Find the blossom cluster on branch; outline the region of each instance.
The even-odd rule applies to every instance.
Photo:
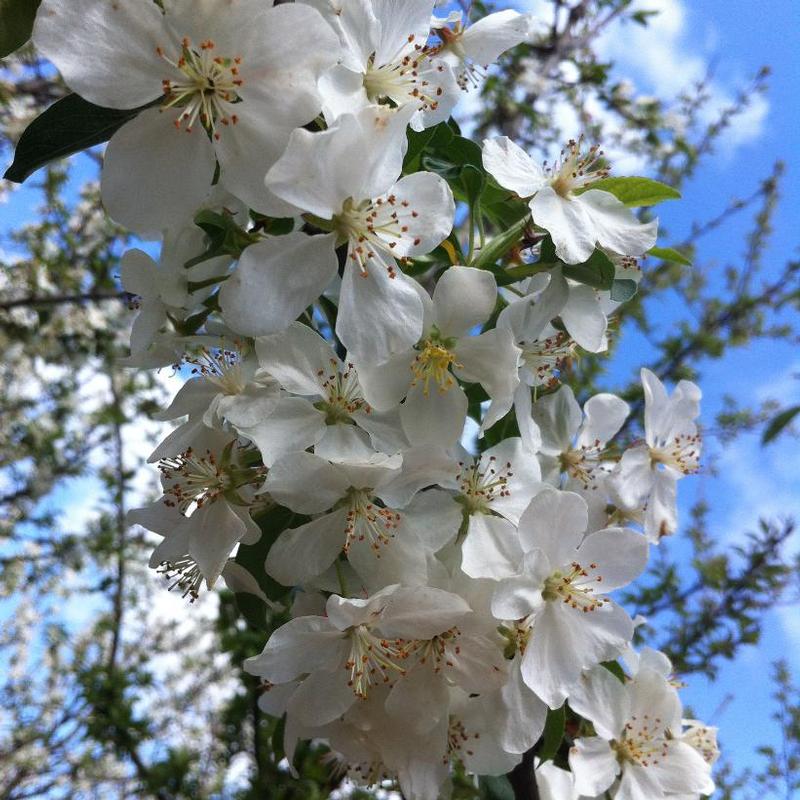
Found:
[[[637,622],[609,595],[643,573],[650,548],[676,530],[676,481],[699,468],[699,388],[684,380],[670,394],[652,372],[642,369],[646,436],[632,443],[618,436],[631,410],[623,399],[603,392],[579,405],[565,379],[571,358],[608,349],[609,316],[636,292],[640,258],[656,245],[657,220],[643,221],[629,209],[677,196],[670,188],[646,178],[611,178],[603,151],[577,137],[544,166],[504,136],[471,143],[449,117],[462,92],[479,83],[493,60],[531,36],[536,18],[506,9],[467,25],[460,14],[437,17],[433,0],[309,0],[274,5],[264,0],[42,1],[33,40],[78,96],[100,108],[129,112],[108,143],[102,175],[102,198],[110,215],[142,238],[160,240],[159,256],[147,244],[123,254],[120,277],[136,308],[128,366],[152,370],[176,364],[188,378],[161,420],[182,420],[150,456],[161,472],[162,498],[129,514],[129,520],[162,536],[150,562],[191,598],[223,577],[232,590],[285,613],[285,621],[243,667],[263,680],[260,708],[285,720],[283,746],[289,763],[300,739],[324,740],[348,777],[365,786],[394,780],[408,800],[436,800],[455,766],[477,776],[506,774],[534,748],[542,797],[688,800],[712,792],[711,767],[718,754],[714,730],[684,719],[671,666],[662,653],[631,648]]]

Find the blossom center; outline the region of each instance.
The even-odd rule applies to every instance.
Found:
[[[591,445],[581,445],[580,447],[563,452],[560,456],[561,469],[574,479],[582,484],[584,489],[596,488],[596,472],[600,469],[602,450],[602,442],[597,438]]]
[[[167,580],[171,582],[168,587],[168,592],[177,589],[182,592],[182,597],[189,597],[192,604],[198,597],[200,588],[204,579],[203,575],[194,559],[188,554],[174,561],[164,561],[158,567],[157,572],[164,575]]]
[[[407,673],[398,662],[408,657],[402,640],[388,640],[375,636],[367,625],[361,624],[349,630],[350,648],[349,654],[344,666],[349,674],[348,683],[357,697],[366,699],[370,686],[378,682],[389,683],[393,672],[402,677]]]
[[[517,343],[522,350],[522,360],[528,370],[533,374],[537,383],[549,386],[555,384],[558,380],[558,375],[567,361],[574,357],[577,345],[569,336],[562,332],[538,341]]]
[[[464,755],[472,757],[474,753],[475,742],[481,737],[478,732],[473,733],[469,732],[464,724],[456,717],[451,716],[449,721],[448,732],[448,753],[451,758],[462,759]]]
[[[244,376],[239,355],[235,351],[221,349],[216,351],[203,350],[200,356],[186,360],[195,365],[192,372],[202,376],[218,387],[223,394],[230,396],[237,395],[243,392],[247,383]]]
[[[426,340],[417,353],[411,365],[413,375],[412,386],[422,383],[423,393],[426,397],[430,394],[431,383],[435,386],[440,394],[444,394],[455,385],[455,381],[450,371],[451,366],[460,367],[455,355],[449,347],[450,343],[432,335],[430,339]]]
[[[437,54],[447,50],[460,60],[461,68],[457,75],[457,81],[460,88],[465,91],[477,87],[487,74],[486,70],[481,66],[475,63],[468,57],[463,44],[465,29],[462,23],[458,21],[453,28],[443,27],[435,30],[442,43],[431,51],[431,55]]]
[[[549,167],[546,162],[543,169],[548,176],[551,187],[563,198],[569,198],[574,190],[586,188],[597,181],[608,176],[610,170],[596,166],[604,154],[597,144],[593,145],[583,155],[583,136],[576,141],[571,139],[562,150],[557,161]]]
[[[398,57],[380,66],[376,66],[374,54],[370,59],[363,77],[363,86],[370,102],[377,103],[388,99],[399,106],[414,102],[421,111],[435,111],[439,105],[439,100],[445,90],[435,82],[435,74],[444,72],[444,65],[425,63],[428,59],[428,51],[420,45],[415,45],[414,53]],[[413,42],[415,36],[411,35],[408,39],[409,43]]]
[[[204,454],[199,454],[191,448],[176,456],[162,459],[158,465],[164,485],[164,504],[169,507],[179,509],[184,515],[227,494],[235,502],[242,502],[235,493],[237,489],[263,480],[265,469],[261,467],[243,467],[231,463],[231,454],[234,443],[230,443],[219,458],[212,450],[206,450]]]
[[[163,459],[158,464],[164,480],[171,482],[165,490],[165,504],[170,507],[178,507],[184,515],[191,506],[201,507],[206,503],[214,501],[232,486],[230,475],[220,464],[215,454],[208,449],[201,455],[190,448],[177,456]]]
[[[599,565],[592,563],[585,568],[579,562],[572,562],[569,567],[554,572],[546,579],[542,593],[543,597],[546,601],[561,601],[574,609],[578,609],[586,613],[600,608],[608,602],[602,595],[596,594],[594,584],[602,582],[602,576],[596,573]]]
[[[391,542],[401,521],[401,515],[394,510],[376,505],[371,489],[354,489],[350,490],[346,499],[347,507],[344,552],[348,553],[354,542],[367,542],[371,550],[380,558],[380,550]]]
[[[664,735],[664,728],[660,718],[652,718],[645,713],[640,721],[635,715],[626,724],[621,739],[612,741],[611,746],[616,753],[617,759],[621,764],[627,762],[632,763],[645,767],[658,764],[660,760],[668,755],[668,742]]]
[[[699,464],[701,436],[697,434],[682,434],[675,436],[672,440],[659,443],[648,448],[652,465],[655,469],[659,464],[676,470],[686,475],[693,474],[699,471]]]
[[[492,513],[492,505],[496,500],[510,496],[509,479],[514,475],[511,462],[507,462],[503,465],[499,465],[495,456],[490,456],[486,468],[482,471],[480,463],[466,467],[463,462],[459,462],[460,470],[457,477],[463,502],[469,514],[479,513],[488,514]]]
[[[370,264],[376,261],[388,271],[390,277],[396,277],[396,265],[393,259],[388,262],[379,258],[378,252],[392,256],[398,242],[405,238],[411,239],[416,247],[422,240],[409,232],[409,226],[406,221],[400,219],[400,210],[407,217],[417,218],[419,214],[411,208],[408,200],[400,200],[392,193],[374,200],[368,199],[357,201],[351,197],[346,199],[340,212],[333,217],[333,229],[338,235],[341,243],[349,242],[348,253],[350,258],[359,268],[364,276],[368,275]]]
[[[323,368],[316,373],[326,399],[315,405],[318,409],[326,413],[326,424],[331,425],[352,422],[352,414],[361,411],[370,414],[371,408],[361,395],[361,389],[352,363],[348,363],[345,369],[341,371],[339,363],[336,359],[330,358],[331,372],[327,374]]]
[[[174,122],[176,129],[191,132],[198,121],[205,130],[216,139],[221,138],[217,125],[228,126],[238,124],[238,116],[230,110],[233,105],[241,101],[239,91],[243,84],[240,74],[241,57],[225,57],[216,53],[216,45],[210,38],[195,46],[187,36],[182,41],[180,57],[172,60],[161,47],[157,47],[157,54],[180,73],[178,77],[162,80],[163,97],[161,108],[165,110],[172,108],[181,109]]]

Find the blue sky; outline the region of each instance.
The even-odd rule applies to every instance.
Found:
[[[642,0],[637,6],[663,12],[652,21],[650,33],[629,26],[610,29],[603,40],[604,55],[616,62],[616,74],[633,80],[642,91],[668,95],[679,90],[710,63],[714,64],[713,85],[721,101],[766,63],[773,68],[768,98],[736,128],[684,189],[684,200],[660,207],[661,220],[676,241],[683,238],[692,219],[721,210],[732,196],[747,196],[769,172],[776,157],[787,161],[782,200],[775,219],[775,234],[766,258],[767,274],[775,274],[788,258],[798,258],[798,197],[800,193],[800,151],[798,137],[797,87],[800,83],[800,62],[795,55],[800,13],[792,0],[749,1],[741,0]],[[718,469],[717,477],[708,472],[682,482],[680,498],[684,513],[699,496],[710,502],[712,527],[723,541],[735,541],[763,515],[793,514],[800,519],[800,454],[796,440],[786,438],[763,450],[756,435],[747,435],[726,448],[707,438],[706,451]],[[753,762],[753,746],[773,739],[772,725],[765,712],[771,687],[765,679],[771,660],[788,657],[800,678],[800,608],[769,611],[764,637],[759,646],[745,650],[733,664],[725,665],[714,684],[700,678],[690,678],[683,697],[697,715],[721,727],[721,738],[728,755],[739,767]],[[744,404],[771,397],[787,402],[800,402],[800,382],[791,378],[800,371],[800,353],[790,343],[756,343],[703,366],[704,419],[711,424],[725,394],[733,394]],[[743,237],[735,222],[701,241],[701,260],[713,259],[721,271],[726,263],[735,263],[743,248]],[[653,352],[647,343],[630,334],[625,337],[609,377],[627,380]],[[0,209],[0,233],[30,216],[37,198],[23,189]],[[663,331],[667,330],[674,311],[669,297],[654,301],[653,312]],[[73,514],[75,487],[59,492],[56,499]],[[664,544],[680,558],[682,548],[677,540]],[[9,247],[0,237],[0,250]],[[85,492],[79,505],[86,507]]]

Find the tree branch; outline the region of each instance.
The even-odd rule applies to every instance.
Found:
[[[7,311],[19,307],[32,306],[30,307],[66,304],[75,304],[88,301],[99,302],[110,300],[127,301],[130,296],[127,292],[110,293],[97,291],[71,295],[57,295],[41,297],[31,296],[0,302],[0,311]]]

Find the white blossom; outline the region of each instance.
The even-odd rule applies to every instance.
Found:
[[[515,192],[522,198],[530,198],[530,208],[534,223],[548,231],[552,237],[558,257],[568,264],[581,263],[589,259],[597,245],[626,256],[641,256],[655,244],[658,220],[640,224],[629,209],[609,192],[588,188],[597,180],[607,176],[607,171],[594,166],[602,152],[594,145],[584,155],[581,142],[569,141],[554,165],[541,167],[524,151],[506,136],[484,141],[484,166],[502,186]]]

